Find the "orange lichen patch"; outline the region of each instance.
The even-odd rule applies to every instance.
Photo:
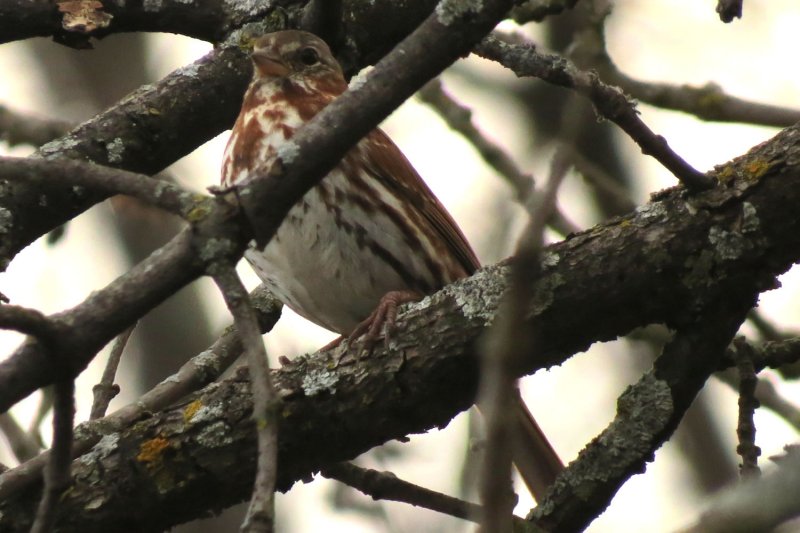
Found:
[[[198,399],[188,404],[183,413],[184,422],[188,424],[197,412],[202,406],[202,402]]]
[[[765,174],[769,170],[770,166],[769,162],[761,159],[755,159],[750,161],[745,165],[745,169],[751,177],[755,178],[759,178]]]
[[[717,173],[716,176],[719,181],[724,183],[734,178],[735,178],[736,174],[733,165],[724,165],[726,166],[716,168]]]
[[[163,451],[170,446],[168,439],[159,436],[143,442],[140,447],[140,451],[137,456],[137,460],[146,463],[153,462],[161,459]]]
[[[62,1],[57,3],[59,11],[63,14],[62,26],[66,30],[85,34],[109,26],[113,16],[103,11],[103,6],[102,2],[95,0],[71,0],[67,1]]]

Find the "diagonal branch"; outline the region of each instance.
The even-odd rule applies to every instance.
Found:
[[[496,35],[490,35],[476,49],[476,53],[488,59],[493,60],[510,69],[518,76],[533,76],[552,84],[572,89],[592,102],[599,115],[614,122],[638,144],[644,153],[653,157],[666,168],[688,188],[702,190],[712,187],[714,183],[710,177],[696,170],[671,149],[663,137],[654,133],[639,117],[634,104],[617,88],[603,83],[595,73],[581,71],[563,57],[537,52],[532,43],[520,44],[511,44],[502,40]]]
[[[693,400],[724,355],[726,349],[752,305],[752,299],[743,293],[710,306],[697,315],[694,323],[678,330],[655,363],[653,370],[647,373],[635,384],[628,388],[618,400],[617,415],[610,425],[586,447],[558,478],[550,493],[528,517],[548,531],[582,530],[607,507],[622,484],[633,475],[644,471],[647,462],[652,460],[652,454],[669,438]]]
[[[271,169],[261,169],[265,173],[243,186],[240,200],[255,230],[256,238],[260,246],[265,246],[291,207],[338,162],[344,152],[362,138],[390,113],[431,79],[466,53],[500,21],[512,4],[511,0],[489,0],[476,4],[465,4],[456,0],[442,0],[432,14],[408,37],[401,42],[366,75],[363,83],[353,87],[340,96],[300,129],[282,148],[282,152]],[[262,209],[267,204],[271,209]]]
[[[789,216],[800,202],[800,128],[791,128],[717,171],[725,186],[689,197],[681,188],[666,191],[640,210],[546,248],[542,276],[536,284],[528,324],[541,340],[534,360],[525,360],[521,373],[557,364],[596,341],[613,339],[641,325],[663,322],[685,333],[684,348],[658,365],[649,395],[669,390],[670,402],[679,414],[702,383],[707,369],[691,372],[699,345],[694,342],[697,321],[722,303],[727,310],[718,315],[723,324],[709,329],[708,347],[716,349],[741,317],[728,316],[753,303],[758,293],[773,286],[775,276],[789,268],[800,256],[800,218]],[[473,344],[494,318],[509,275],[506,265],[492,265],[407,309],[399,318],[398,334],[388,352],[380,346],[369,360],[329,353],[298,359],[272,373],[284,407],[279,448],[279,487],[285,489],[326,465],[352,458],[382,442],[446,424],[454,414],[472,404],[478,378]],[[64,503],[64,531],[104,531],[123,522],[133,529],[162,529],[187,518],[243,500],[250,493],[255,467],[255,438],[250,420],[249,388],[244,375],[212,386],[183,405],[175,406],[107,437],[105,444],[75,465],[74,486]],[[0,528],[24,529],[29,523],[31,500],[18,491],[0,505]],[[662,410],[640,411],[643,424],[668,432],[679,416],[665,425]],[[152,512],[144,514],[132,509],[124,495],[135,491]],[[628,457],[629,465],[643,464],[654,451],[644,446],[638,460]],[[600,500],[609,498],[619,479],[604,484]],[[780,348],[769,359],[778,362]],[[707,363],[722,364],[710,355]],[[662,441],[652,437],[653,447]]]
[[[80,159],[146,174],[154,174],[221,132],[232,123],[239,109],[246,84],[250,76],[250,63],[238,46],[229,45],[217,49],[190,65],[174,72],[156,84],[142,87],[111,108],[77,127],[68,134],[41,147],[37,153],[39,157]],[[45,233],[59,226],[108,196],[108,192],[62,184],[43,185],[17,181],[8,185],[0,197],[0,212],[5,213],[6,229],[0,240],[0,264],[7,264],[17,252]]]
[[[247,293],[232,264],[221,261],[210,267],[211,274],[220,290],[231,313],[247,359],[253,398],[253,412],[252,416],[258,440],[257,451],[257,469],[255,482],[249,506],[240,531],[248,533],[269,533],[275,530],[275,488],[277,464],[278,418],[280,403],[271,380],[267,356],[262,340],[256,314]]]

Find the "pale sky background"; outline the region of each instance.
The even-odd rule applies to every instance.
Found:
[[[701,85],[713,80],[732,95],[772,104],[800,107],[800,72],[796,64],[796,51],[800,49],[800,6],[790,0],[746,0],[744,18],[728,25],[719,22],[713,0],[620,0],[607,26],[609,52],[623,71],[637,79]],[[489,198],[499,191],[512,210],[517,210],[505,185],[484,165],[468,145],[455,135],[425,106],[412,100],[390,117],[384,126],[462,226],[471,243],[481,243]],[[95,212],[111,209],[104,203],[73,221],[64,240],[52,248],[39,241],[23,251],[0,277],[0,290],[17,303],[52,313],[71,307],[121,273],[121,261],[113,247],[103,248],[103,229]],[[531,408],[562,457],[568,461],[611,420],[618,395],[635,376],[608,375],[609,362],[625,347],[623,342],[596,347],[556,369],[526,379],[523,387]],[[685,465],[669,443],[657,453],[646,474],[634,477],[620,490],[608,511],[592,524],[589,531],[671,531],[690,522],[703,506],[696,493],[687,488]],[[665,136],[676,151],[701,171],[722,163],[776,134],[776,129],[740,125],[705,123],[680,113],[664,111],[641,105],[642,118],[653,130]],[[460,415],[444,430],[412,437],[402,462],[385,466],[410,481],[455,495],[468,418]],[[445,77],[446,89],[475,110],[474,120],[485,133],[506,146],[523,167],[544,178],[552,149],[523,154],[522,129],[515,129],[516,110],[507,102],[492,100],[454,76]],[[375,531],[374,525],[353,514],[324,512],[322,505],[309,503],[328,494],[331,482],[317,481],[309,485],[298,484],[279,503],[296,531]],[[0,46],[0,72],[12,73],[0,87],[0,102],[15,109],[44,114],[35,69],[17,44]],[[317,348],[333,337],[287,312],[266,342],[272,356],[290,356]],[[174,166],[175,174],[184,185],[200,190],[216,182],[227,131]],[[158,77],[207,53],[211,45],[171,35],[153,35],[151,42],[151,68]],[[781,326],[794,329],[798,323],[797,299],[800,283],[795,271],[781,277],[782,289],[764,294],[760,301],[765,314]],[[653,160],[642,155],[628,138],[621,140],[638,180],[638,203],[644,203],[651,192],[676,184],[673,176]],[[782,421],[761,409],[755,419],[763,458],[779,453],[784,445],[797,441],[795,432]],[[736,394],[712,380],[707,389],[735,450]],[[562,208],[584,228],[593,220],[580,179],[573,179],[563,187]],[[78,421],[87,418],[92,387],[104,362],[102,356],[78,379]],[[203,282],[217,327],[224,327],[230,319],[210,283]],[[397,530],[406,532],[404,514],[421,512],[399,504],[384,504]],[[472,58],[465,62],[484,76],[514,76],[487,62]],[[14,333],[0,333],[0,358],[11,352],[20,340]],[[35,402],[32,396],[12,411],[24,421]],[[780,383],[780,390],[788,397],[800,403],[800,388]],[[240,269],[251,287],[258,283],[245,264]],[[25,148],[10,151],[0,143],[0,154],[25,155]],[[523,496],[518,510],[523,516],[532,503]],[[0,462],[11,462],[0,443]]]

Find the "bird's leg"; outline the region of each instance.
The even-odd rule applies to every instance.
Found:
[[[363,335],[361,342],[364,351],[369,354],[378,338],[384,325],[387,327],[384,336],[384,342],[387,347],[395,328],[398,306],[404,303],[419,301],[424,296],[418,292],[410,290],[401,290],[399,291],[390,291],[383,296],[372,313],[353,330],[347,337],[348,343],[352,344],[355,340]]]

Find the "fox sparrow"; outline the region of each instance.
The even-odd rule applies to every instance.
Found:
[[[419,176],[399,149],[380,129],[375,129],[357,144],[325,178],[292,207],[273,238],[263,250],[252,248],[244,254],[259,276],[280,300],[306,319],[342,335],[376,337],[382,325],[392,325],[398,304],[427,295],[458,279],[474,273],[480,263],[453,219]],[[306,122],[348,88],[340,66],[323,40],[309,33],[300,31],[279,31],[257,39],[252,55],[254,75],[223,157],[222,186],[230,186],[245,181],[257,168],[268,168],[279,156],[279,148]],[[530,488],[540,495],[563,466],[520,399],[520,424],[530,440],[521,460],[515,450],[515,461]]]

